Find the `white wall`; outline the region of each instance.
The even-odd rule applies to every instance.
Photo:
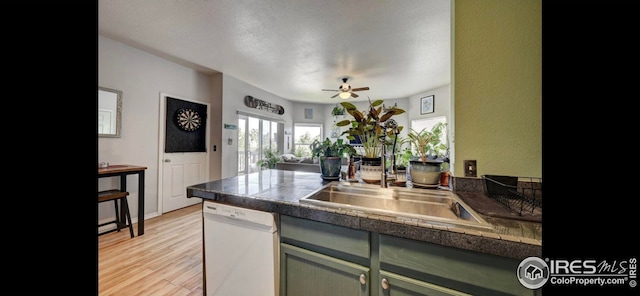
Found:
[[[326,119],[331,117],[331,109],[327,112],[326,104],[319,104],[303,103],[295,102],[293,108],[294,106],[294,110],[293,121],[296,123],[315,123],[324,124]],[[305,118],[305,109],[313,109],[312,118],[309,119]],[[326,129],[326,125],[323,128],[323,133],[328,136]]]
[[[408,111],[409,121],[418,119],[443,116],[447,116],[449,122],[451,119],[451,111],[452,109],[451,104],[450,85],[446,85],[441,87],[431,90],[414,95],[409,97],[409,108],[404,110]],[[421,102],[420,98],[430,95],[434,95],[434,112],[432,113],[422,115],[420,112]]]
[[[98,162],[108,162],[112,164],[128,164],[144,166],[148,168],[145,173],[145,218],[149,218],[158,215],[158,165],[159,97],[161,92],[208,103],[211,97],[211,85],[209,76],[107,38],[98,35],[98,86],[122,90],[122,133],[120,138],[98,138]],[[129,201],[130,211],[134,222],[138,221],[137,182],[136,177],[128,177],[127,188],[130,193]],[[98,183],[98,191],[119,187],[119,178],[101,178]],[[108,203],[99,204],[98,215],[99,221],[113,215],[113,205]]]

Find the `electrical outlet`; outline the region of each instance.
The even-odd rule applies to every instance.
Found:
[[[464,160],[464,172],[465,177],[477,177],[477,167],[476,160]]]

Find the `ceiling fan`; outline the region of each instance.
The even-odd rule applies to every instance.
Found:
[[[347,77],[343,77],[345,78],[342,78],[343,83],[341,84],[337,90],[333,89],[322,89],[322,91],[334,91],[339,92],[330,98],[334,98],[339,95],[341,99],[347,99],[351,97],[355,98],[359,97],[358,95],[353,92],[369,90],[369,87],[365,87],[353,88],[347,82],[349,78]]]

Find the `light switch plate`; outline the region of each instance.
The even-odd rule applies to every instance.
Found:
[[[464,160],[464,171],[465,177],[477,177],[477,165],[476,160]]]

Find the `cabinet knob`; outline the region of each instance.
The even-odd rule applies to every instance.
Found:
[[[366,276],[365,274],[361,274],[359,277],[359,280],[361,284],[366,284]]]
[[[384,290],[387,290],[389,287],[389,283],[387,279],[385,278],[384,277],[381,281],[381,285]]]
[[[164,162],[169,162],[172,160],[168,159],[164,159]]]

